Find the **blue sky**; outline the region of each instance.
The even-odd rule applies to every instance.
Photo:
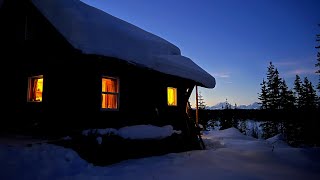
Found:
[[[287,82],[288,86],[292,87],[295,75],[299,74],[301,78],[307,77],[315,86],[318,81],[318,77],[315,73],[315,67],[317,50],[314,48],[317,44],[315,40],[316,34],[320,34],[320,0],[314,0],[188,0],[159,0],[155,1],[147,0],[82,0],[82,1],[165,39],[178,46],[184,56],[188,57],[216,78],[217,84],[214,89],[198,88],[203,96],[207,105],[212,106],[227,99],[232,104],[249,104],[259,100],[257,98],[260,91],[260,84],[266,76],[267,66],[271,60],[278,69],[281,75]],[[194,93],[190,99],[191,105],[195,102]]]

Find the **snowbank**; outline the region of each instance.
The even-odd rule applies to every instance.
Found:
[[[285,148],[290,146],[285,142],[285,139],[282,134],[277,134],[279,135],[276,135],[273,137],[266,139],[266,141],[273,145],[275,147],[280,147]]]
[[[125,139],[162,139],[170,136],[174,134],[179,134],[182,132],[180,131],[172,129],[174,128],[170,125],[168,125],[161,127],[150,125],[137,125],[133,126],[129,126],[123,127],[118,130],[112,128],[100,129],[91,129],[85,130],[81,133],[86,136],[90,135],[88,134],[103,135],[117,135]]]
[[[318,180],[320,176],[320,148],[311,148],[307,149],[286,147],[276,147],[273,152],[269,141],[259,140],[245,136],[235,129],[231,128],[222,131],[208,132],[205,135],[206,144],[211,149],[168,154],[167,155],[140,159],[130,160],[104,167],[96,167],[84,161],[72,150],[52,145],[45,144],[28,147],[11,147],[4,144],[0,145],[0,179],[6,180],[35,179],[45,179],[49,180],[64,179],[62,180],[71,179],[83,180],[92,179],[98,180],[107,179],[115,179],[119,180],[132,179],[138,179],[145,180],[149,179],[166,180],[174,180],[179,179],[183,180],[206,179],[276,179],[291,179],[289,180],[299,179]]]

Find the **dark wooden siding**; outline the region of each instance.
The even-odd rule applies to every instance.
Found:
[[[195,83],[189,80],[161,73],[142,67],[137,66],[118,59],[93,55],[86,55],[73,48],[64,38],[37,10],[31,3],[25,3],[24,8],[18,9],[19,13],[16,17],[16,22],[6,21],[0,23],[8,25],[6,41],[12,44],[1,57],[10,62],[8,68],[8,73],[6,77],[11,88],[6,93],[10,98],[3,102],[6,112],[13,117],[11,125],[25,127],[29,126],[56,127],[61,131],[69,129],[120,127],[136,124],[151,124],[160,125],[171,124],[176,127],[183,128],[186,104],[190,94],[186,95],[186,89],[192,87]],[[101,79],[102,75],[118,77],[120,81],[120,107],[118,111],[101,111]],[[28,76],[44,75],[43,103],[27,102]],[[167,90],[168,86],[178,88],[178,106],[167,106]],[[25,39],[23,26],[26,15],[28,19],[28,38]],[[1,11],[6,15],[11,14],[7,11]],[[18,26],[9,26],[18,22]],[[12,27],[15,33],[9,33]],[[155,108],[159,111],[157,115]]]

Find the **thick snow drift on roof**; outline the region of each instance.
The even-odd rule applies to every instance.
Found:
[[[169,74],[196,81],[205,87],[211,88],[215,87],[215,79],[209,74],[190,60],[190,59],[182,56],[179,48],[167,41],[155,35],[141,29],[133,25],[86,4],[78,0],[32,0],[33,3],[39,10],[65,38],[71,44],[76,48],[87,54],[94,54],[118,58],[136,64],[144,66],[163,73]]]

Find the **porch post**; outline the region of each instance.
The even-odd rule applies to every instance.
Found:
[[[199,119],[198,114],[198,88],[196,84],[196,124],[198,127],[198,117]]]

